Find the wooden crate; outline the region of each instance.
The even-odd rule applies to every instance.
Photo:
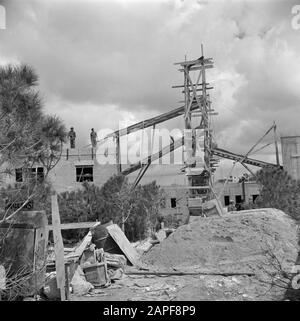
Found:
[[[105,262],[100,263],[92,264],[83,268],[83,270],[85,274],[86,280],[95,286],[101,286],[105,285],[108,281],[107,268],[107,266]]]

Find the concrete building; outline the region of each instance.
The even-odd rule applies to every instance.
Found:
[[[117,166],[112,164],[100,164],[92,148],[73,149],[65,148],[64,147],[60,161],[57,164],[49,173],[48,178],[56,192],[59,193],[67,191],[73,191],[81,188],[82,182],[86,181],[93,182],[96,186],[101,186],[113,175],[117,173]],[[7,184],[12,184],[22,182],[25,176],[24,169],[16,168],[15,171],[15,175],[7,176],[6,181]],[[41,164],[30,169],[32,175],[38,177],[44,175],[44,169]],[[115,156],[111,150],[111,155]]]
[[[235,203],[241,203],[244,199],[246,204],[251,203],[255,201],[259,194],[259,185],[254,181],[245,181],[244,183],[240,182],[231,182],[233,181],[227,183],[224,189],[224,181],[222,180],[217,181],[214,186],[215,187],[215,191],[217,195],[221,195],[220,200],[223,206],[224,207],[228,206],[231,199]]]

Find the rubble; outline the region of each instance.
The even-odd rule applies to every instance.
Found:
[[[121,238],[116,237],[115,244],[119,246],[118,251],[123,254],[109,253],[102,248],[98,249],[91,241],[91,234],[82,251],[81,256],[77,259],[81,272],[76,271],[71,283],[74,298],[82,300],[95,300],[99,297],[115,300],[161,300],[165,301],[176,300],[239,300],[282,299],[285,290],[277,288],[268,291],[268,282],[269,272],[276,272],[268,255],[273,253],[278,259],[283,261],[282,268],[286,271],[295,263],[298,252],[298,243],[297,228],[293,221],[283,212],[273,209],[260,209],[255,210],[235,212],[220,216],[206,217],[191,217],[190,223],[168,233],[162,229],[156,235],[158,240],[148,239],[131,244],[127,239],[125,251],[123,241],[125,236],[123,232]],[[136,254],[135,260],[136,264],[132,266],[129,259],[133,248]],[[72,257],[72,252],[66,250],[66,257]],[[74,277],[78,284],[79,290],[74,287]],[[100,243],[105,246],[105,241]],[[90,284],[84,288],[84,284]]]
[[[90,290],[94,288],[94,287],[91,283],[86,280],[85,275],[82,270],[80,266],[78,266],[77,270],[76,270],[72,279],[71,284],[73,294],[78,295],[84,295],[90,292]]]

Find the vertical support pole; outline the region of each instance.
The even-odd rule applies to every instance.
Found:
[[[116,157],[117,169],[117,173],[120,174],[122,170],[121,166],[120,153],[120,137],[118,133],[116,136]]]
[[[204,62],[202,60],[201,67],[202,65],[201,71],[202,69],[202,86],[203,108],[203,112],[202,117],[204,133],[204,158],[205,168],[208,172],[208,176],[206,180],[205,181],[205,185],[210,186],[211,169],[210,168],[210,155],[211,141],[209,124],[208,117],[208,106],[207,102],[206,83],[206,71],[204,66]],[[201,54],[204,60],[203,44],[201,44]]]
[[[189,107],[191,96],[190,98],[190,93],[189,84],[190,86],[188,74],[189,76],[189,66],[185,65],[184,68],[184,85],[185,91],[184,89],[185,99],[185,128],[184,139],[185,157],[186,157],[185,161],[189,161],[192,157],[193,156],[192,145],[192,141],[191,118],[191,114],[188,110],[188,105]],[[192,186],[192,181],[191,177],[188,177],[188,186]],[[189,190],[188,191],[188,197],[192,196],[193,191],[191,189]]]
[[[57,286],[60,291],[61,301],[65,301],[66,299],[65,285],[66,281],[65,276],[64,251],[63,241],[62,238],[60,224],[60,218],[58,205],[57,198],[57,194],[51,195],[51,199],[52,219],[53,232],[54,244],[55,260],[56,274]]]
[[[246,201],[246,197],[245,184],[245,180],[243,177],[241,184],[242,182],[242,197],[244,204]]]
[[[68,161],[69,155],[69,149],[67,147],[66,153],[66,157]]]
[[[71,282],[70,278],[71,274],[70,269],[70,263],[66,263],[65,266],[65,290],[66,300],[70,300],[70,280]]]
[[[278,144],[278,140],[276,130],[276,124],[274,120],[274,125],[273,129],[274,133],[275,151],[276,155],[276,164],[279,166],[280,165],[279,158]]]

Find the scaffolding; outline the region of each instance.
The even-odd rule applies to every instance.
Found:
[[[212,156],[212,132],[210,126],[210,117],[216,115],[211,107],[211,103],[208,91],[213,88],[206,81],[206,70],[214,67],[212,58],[205,58],[203,54],[203,46],[201,46],[201,57],[195,60],[184,61],[175,63],[175,65],[180,65],[179,71],[184,73],[184,81],[183,85],[173,86],[173,88],[183,88],[185,108],[184,118],[185,126],[184,148],[185,150],[185,165],[184,169],[187,176],[188,202],[189,211],[191,215],[201,211],[204,203],[214,198],[214,194],[211,177],[213,172],[215,171],[216,161]],[[192,105],[196,105],[196,108],[191,108]]]

